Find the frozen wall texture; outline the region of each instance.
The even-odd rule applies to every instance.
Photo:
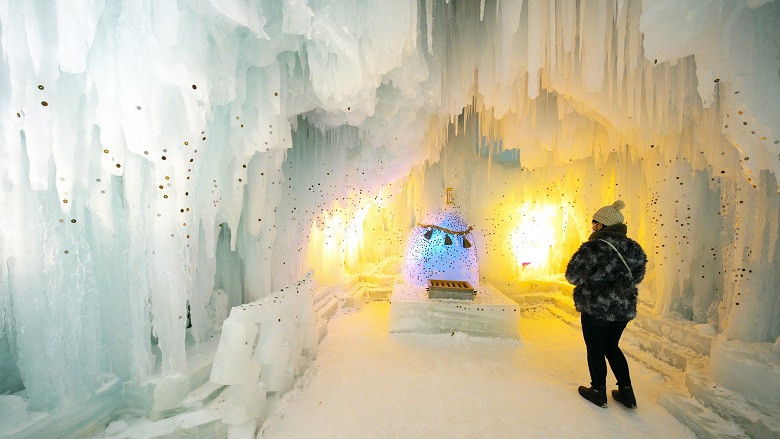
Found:
[[[252,1],[238,0],[118,0],[72,1],[0,0],[0,394],[23,391],[31,410],[52,410],[87,399],[114,383],[140,383],[152,376],[174,377],[187,372],[186,339],[200,341],[221,325],[229,307],[260,299],[315,269],[319,281],[337,281],[360,264],[403,252],[406,236],[426,214],[440,210],[443,187],[453,187],[468,226],[474,226],[483,278],[512,281],[528,270],[555,274],[588,231],[593,210],[623,198],[629,233],[647,249],[651,262],[640,300],[660,317],[673,315],[714,327],[717,332],[744,342],[775,342],[780,332],[779,251],[780,85],[780,2],[749,0],[591,0],[587,1],[327,0]],[[544,214],[555,244],[543,263],[518,259],[526,250],[507,241],[520,221]]]

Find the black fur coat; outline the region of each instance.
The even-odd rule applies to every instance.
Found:
[[[583,243],[574,254],[568,264],[565,275],[566,279],[575,286],[573,297],[577,311],[588,314],[599,319],[613,321],[625,321],[633,319],[636,315],[638,290],[637,286],[642,280],[645,274],[647,259],[646,254],[638,243],[626,236],[627,228],[624,223],[605,227],[601,230],[592,234],[587,242]],[[630,275],[629,270],[612,247],[607,242],[613,245],[620,253],[630,269]]]

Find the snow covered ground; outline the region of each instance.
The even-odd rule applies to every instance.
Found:
[[[284,397],[280,407],[264,425],[257,438],[632,438],[696,438],[694,434],[655,402],[659,394],[672,386],[662,376],[629,359],[639,406],[637,410],[629,410],[610,399],[608,409],[599,408],[579,397],[576,387],[589,383],[584,343],[578,330],[542,310],[527,311],[521,320],[521,341],[472,337],[461,333],[436,335],[410,334],[387,334],[389,302],[370,302],[358,310],[345,309],[329,322],[328,334],[321,343],[316,362],[294,389]],[[613,385],[614,379],[610,374],[607,385]]]

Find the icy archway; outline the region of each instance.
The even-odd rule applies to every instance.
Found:
[[[370,261],[404,250],[402,239],[439,200],[442,187],[454,187],[475,231],[484,237],[482,276],[507,281],[516,279],[516,261],[506,241],[521,205],[557,207],[563,213],[551,219],[559,243],[546,261],[553,272],[585,233],[589,213],[619,197],[626,201],[630,232],[648,251],[652,263],[640,298],[650,314],[704,325],[722,336],[750,343],[775,343],[780,333],[779,199],[777,175],[780,170],[780,1],[708,0],[675,1],[599,0],[588,2],[413,0],[221,1],[173,0],[52,2],[0,0],[0,376],[0,394],[22,392],[31,410],[54,411],[86,402],[128,404],[145,411],[144,386],[152,379],[177,383],[194,368],[186,349],[208,339],[232,304],[257,300],[302,278],[326,238],[331,210],[366,219],[361,242],[338,251]],[[333,271],[350,266],[333,253]]]

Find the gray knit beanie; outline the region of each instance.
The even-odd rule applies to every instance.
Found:
[[[609,226],[622,223],[624,222],[624,217],[620,212],[625,206],[624,201],[618,200],[611,205],[600,208],[593,216],[593,220],[597,221],[602,224]]]

